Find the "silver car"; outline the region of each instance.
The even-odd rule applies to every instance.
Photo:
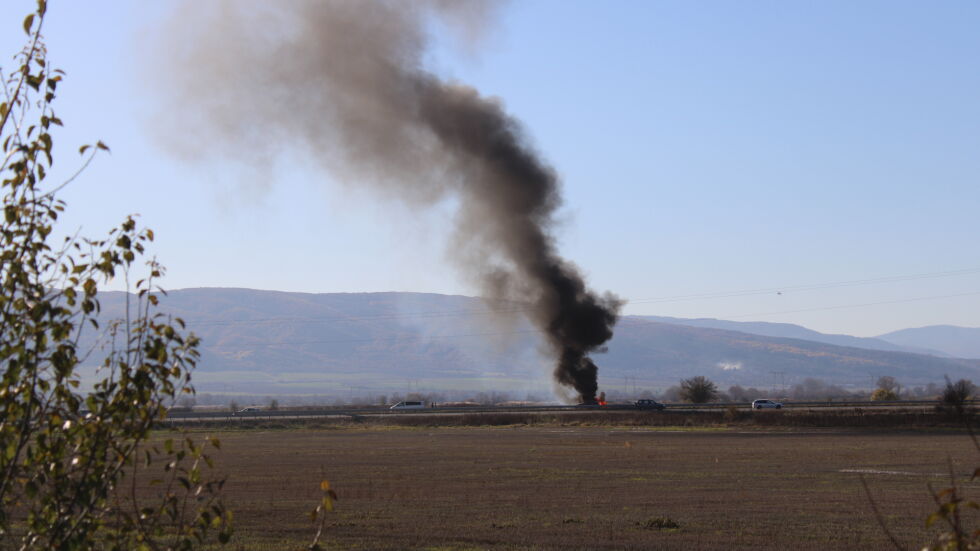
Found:
[[[389,408],[391,410],[410,410],[425,409],[426,407],[425,402],[421,401],[402,401],[394,405]]]
[[[768,408],[781,409],[783,404],[772,400],[766,399],[758,399],[752,402],[752,409],[761,409]]]

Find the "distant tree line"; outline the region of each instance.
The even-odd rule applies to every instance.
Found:
[[[950,381],[944,386],[933,383],[924,386],[906,387],[900,384],[894,377],[888,376],[879,377],[876,382],[876,387],[870,394],[864,390],[851,390],[814,378],[807,378],[783,390],[775,391],[737,385],[732,385],[726,390],[719,389],[716,384],[702,375],[683,380],[677,385],[670,387],[658,396],[650,396],[666,402],[688,402],[695,403],[718,402],[750,402],[756,399],[765,397],[799,401],[821,401],[872,400],[881,401],[945,399],[946,395],[973,396],[975,387],[970,380],[960,380],[954,383]],[[958,389],[950,394],[951,385]]]
[[[911,387],[902,385],[896,378],[889,376],[878,377],[873,391],[848,389],[816,378],[807,378],[782,390],[753,386],[731,385],[726,390],[706,376],[693,376],[662,391],[640,388],[630,391],[612,388],[605,391],[609,403],[625,403],[640,399],[652,399],[669,403],[746,403],[761,398],[795,401],[859,401],[936,400],[945,401],[949,397],[974,395],[974,385],[970,380],[949,381],[944,385],[934,383]],[[365,393],[341,397],[334,395],[280,395],[276,396],[201,394],[181,398],[173,409],[185,410],[195,407],[215,407],[238,410],[244,407],[260,407],[264,409],[324,407],[372,407],[389,406],[402,401],[423,401],[429,404],[491,405],[553,402],[555,398],[549,393],[536,393],[493,390],[478,391],[452,390],[423,392]]]

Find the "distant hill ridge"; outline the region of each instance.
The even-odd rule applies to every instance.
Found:
[[[940,350],[953,357],[968,358],[980,358],[980,328],[971,328],[946,325],[935,325],[901,330],[881,335],[876,338],[901,345],[926,348]]]
[[[165,311],[181,317],[203,339],[202,357],[194,379],[200,392],[268,394],[306,393],[337,394],[449,389],[531,391],[550,391],[551,360],[543,354],[540,337],[513,305],[492,309],[481,298],[421,293],[299,293],[227,288],[198,288],[172,291],[160,300]],[[597,355],[601,388],[664,388],[693,375],[707,375],[721,385],[771,385],[781,381],[789,384],[810,376],[836,384],[868,386],[877,376],[892,375],[907,385],[941,382],[944,375],[980,380],[980,360],[967,360],[907,352],[914,344],[819,333],[788,324],[679,319],[648,316],[626,316],[621,319],[606,353]],[[123,311],[124,293],[102,293],[104,316],[115,317]]]
[[[876,350],[906,352],[920,354],[927,354],[946,357],[955,355],[921,346],[909,345],[902,345],[895,342],[889,342],[884,336],[876,338],[857,337],[840,334],[825,334],[797,325],[785,323],[759,322],[743,322],[722,320],[707,318],[690,319],[655,316],[636,316],[646,319],[689,326],[731,330],[764,336],[801,339],[815,342]]]

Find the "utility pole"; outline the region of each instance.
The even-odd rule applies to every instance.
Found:
[[[773,371],[775,372],[770,372],[771,374],[780,376],[780,389],[781,391],[785,391],[785,372],[781,371]],[[774,385],[775,387],[775,382]]]

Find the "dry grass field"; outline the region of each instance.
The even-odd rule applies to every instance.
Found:
[[[967,479],[979,459],[968,436],[958,431],[833,430],[802,429],[553,427],[532,427],[454,428],[399,427],[268,430],[227,430],[220,433],[219,467],[227,473],[226,500],[235,512],[236,530],[232,548],[254,550],[302,549],[312,538],[313,528],[307,515],[318,501],[320,476],[328,478],[340,496],[336,511],[330,515],[323,543],[329,549],[797,549],[892,549],[874,517],[860,480],[862,472],[889,527],[907,548],[919,548],[931,539],[923,520],[934,507],[926,485],[948,486],[950,469]],[[964,484],[969,493],[978,494],[978,484]]]

